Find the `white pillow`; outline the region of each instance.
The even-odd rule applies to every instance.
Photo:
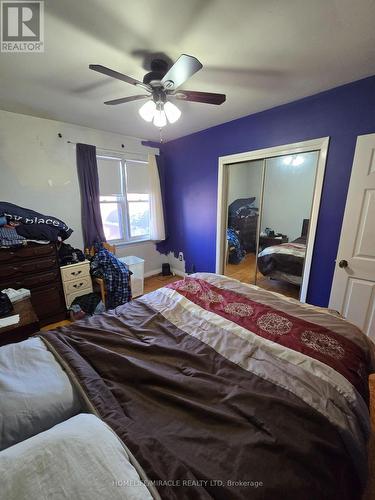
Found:
[[[152,498],[150,493],[139,477],[138,473],[129,460],[123,444],[110,428],[94,415],[80,414],[48,430],[7,449],[0,453],[1,498],[12,500],[70,499],[79,500],[148,500]]]
[[[71,384],[68,377],[54,357],[47,349],[40,338],[36,337],[22,342],[6,345],[0,348],[0,450],[4,449],[25,439],[49,428],[81,412],[86,411],[86,407]]]

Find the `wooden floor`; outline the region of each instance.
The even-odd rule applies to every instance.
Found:
[[[40,331],[44,331],[44,332],[56,329],[56,328],[68,325],[72,322],[69,320],[64,320],[59,322],[58,322],[46,325],[46,326],[40,328]]]
[[[254,253],[250,253],[238,264],[227,264],[225,270],[224,274],[229,277],[236,279],[245,283],[254,284],[268,290],[274,291],[293,298],[299,299],[300,289],[298,286],[283,281],[271,279],[262,275],[258,270],[255,281],[256,263],[256,256]]]
[[[179,276],[171,276],[153,275],[155,276],[148,277],[144,279],[144,294],[146,294],[157,289],[162,287],[170,283],[172,283],[181,279],[183,279]]]

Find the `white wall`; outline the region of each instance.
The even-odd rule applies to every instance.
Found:
[[[242,198],[256,197],[256,201],[255,206],[259,208],[260,193],[262,178],[262,160],[256,160],[254,161],[244,162],[232,164],[229,167],[228,198],[228,205],[237,199]]]
[[[303,219],[309,219],[310,215],[317,162],[317,152],[300,154],[304,159],[304,163],[298,166],[284,165],[282,157],[267,160],[264,191],[263,198],[263,211],[261,223],[262,232],[267,227],[279,233],[286,234],[291,242],[300,236],[302,227]]]
[[[76,169],[75,145],[67,144],[67,140],[91,144],[116,151],[144,153],[157,151],[143,146],[140,139],[127,137],[117,134],[61,122],[8,112],[0,110],[0,199],[50,215],[58,217],[75,230],[67,242],[76,247],[83,249],[79,186]],[[166,258],[157,252],[153,243],[146,242],[141,244],[119,247],[118,252],[119,256],[136,255],[145,259],[145,272],[159,271]],[[62,138],[58,138],[58,133],[62,134]],[[122,144],[126,145],[124,149],[120,148]]]
[[[170,264],[171,272],[179,276],[185,276],[186,270],[186,263],[183,257],[181,261],[180,261],[178,257],[175,257],[173,252],[169,252],[169,254],[165,256],[164,257],[164,262],[168,262]]]

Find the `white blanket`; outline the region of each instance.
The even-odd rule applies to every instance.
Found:
[[[23,440],[47,429],[85,410],[85,407],[77,393],[71,384],[66,374],[52,354],[45,346],[40,338],[31,338],[25,341],[4,346],[0,348],[0,450],[4,449]]]
[[[87,500],[148,500],[152,498],[150,493],[129,461],[128,456],[120,440],[109,427],[92,414],[80,414],[48,430],[0,452],[1,498],[5,500],[42,500],[46,499]]]

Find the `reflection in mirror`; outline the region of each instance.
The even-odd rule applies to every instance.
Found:
[[[227,235],[224,274],[228,276],[246,283],[256,284],[256,261],[258,226],[264,160],[254,160],[228,165],[228,194],[227,198],[228,204]]]
[[[318,152],[310,152],[294,155],[289,155],[266,159],[263,195],[263,202],[260,226],[259,247],[257,263],[258,268],[257,279],[257,285],[263,288],[274,291],[299,299],[302,281],[307,242],[309,221],[312,205],[318,158]]]

